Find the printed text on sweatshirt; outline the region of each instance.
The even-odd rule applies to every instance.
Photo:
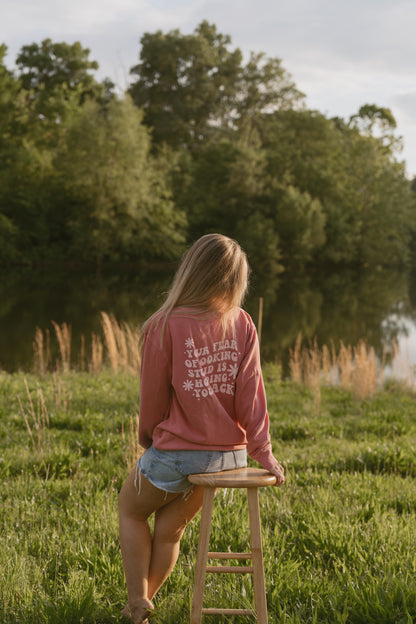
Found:
[[[161,341],[162,321],[147,329],[142,356],[139,427],[139,442],[146,449],[152,444],[159,449],[196,449],[231,450],[247,447],[249,455],[269,470],[277,464],[271,449],[266,398],[261,370],[257,334],[250,316],[243,310],[237,309],[230,324],[225,333],[218,317],[202,317],[184,309],[178,309],[168,318]]]

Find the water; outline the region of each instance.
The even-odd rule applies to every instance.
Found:
[[[334,343],[336,347],[341,339],[346,345],[355,345],[364,337],[381,358],[385,346],[396,340],[402,351],[408,353],[411,365],[416,364],[416,301],[412,279],[405,273],[381,271],[373,274],[347,272],[313,273],[282,276],[277,283],[271,283],[265,275],[253,281],[245,306],[257,324],[259,307],[259,297],[263,297],[263,326],[261,340],[263,360],[279,360],[287,368],[288,353],[300,332],[306,342],[316,337],[320,345]],[[112,314],[120,321],[125,321],[134,325],[140,323],[160,305],[169,286],[174,269],[149,271],[145,273],[133,270],[109,271],[97,274],[86,271],[71,272],[29,271],[0,274],[0,367],[11,372],[19,369],[30,370],[33,365],[33,341],[36,328],[47,329],[54,335],[51,321],[70,324],[72,329],[72,350],[75,362],[82,335],[88,340],[92,332],[100,333],[102,311]]]

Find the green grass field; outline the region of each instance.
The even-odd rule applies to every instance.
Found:
[[[416,621],[416,400],[410,391],[389,388],[364,401],[354,400],[348,391],[322,386],[319,406],[312,391],[291,382],[281,382],[274,366],[264,367],[274,453],[287,469],[287,483],[281,489],[269,488],[260,492],[269,624],[365,624],[410,624]],[[118,542],[117,496],[135,452],[134,424],[138,406],[138,383],[135,377],[104,372],[99,375],[80,373],[41,376],[0,374],[0,623],[5,624],[80,624],[123,622],[119,612],[127,599]],[[186,531],[177,568],[156,599],[155,624],[188,623],[199,526],[197,518]],[[246,550],[248,523],[244,493],[224,491],[217,495],[211,547],[220,550]],[[252,603],[251,577],[207,576],[206,605],[243,608]],[[251,622],[254,618],[205,616],[204,622]]]

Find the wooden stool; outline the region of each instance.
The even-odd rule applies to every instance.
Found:
[[[276,484],[276,477],[264,469],[250,468],[242,468],[222,472],[188,475],[191,483],[204,486],[203,502],[197,556],[190,624],[200,624],[202,620],[202,615],[214,615],[218,614],[235,615],[257,615],[257,624],[267,624],[267,610],[265,586],[258,492],[258,488]],[[208,552],[213,503],[216,488],[246,488],[248,497],[251,553]],[[217,573],[251,573],[253,578],[255,605],[255,610],[245,609],[203,608],[206,572]],[[207,559],[252,559],[252,566],[207,566]]]

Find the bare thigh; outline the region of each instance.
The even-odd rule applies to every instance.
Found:
[[[154,486],[142,475],[140,482],[140,495],[135,485],[136,470],[132,470],[121,490],[119,498],[120,513],[134,517],[139,520],[146,520],[152,513],[156,511],[155,520],[162,530],[165,525],[170,527],[172,532],[178,532],[182,535],[183,530],[202,507],[203,493],[203,487],[195,486],[188,492],[172,493],[166,492]]]

